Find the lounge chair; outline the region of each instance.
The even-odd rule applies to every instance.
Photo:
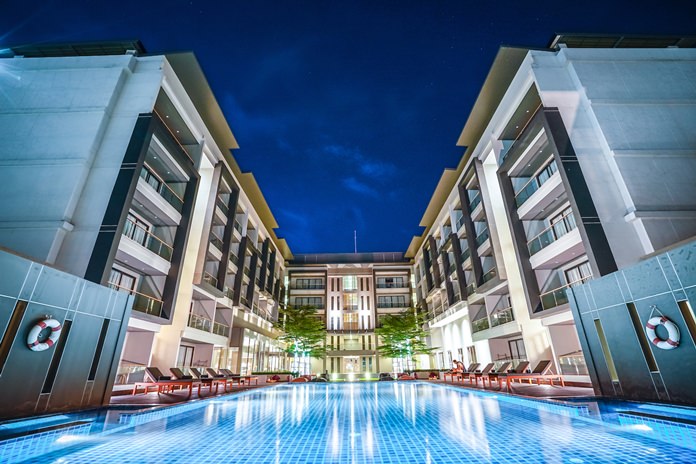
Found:
[[[189,370],[193,375],[196,380],[200,382],[204,386],[208,386],[211,392],[214,385],[215,389],[215,393],[217,394],[220,385],[222,385],[226,392],[227,383],[226,379],[222,378],[213,378],[206,374],[201,373],[198,368],[194,368],[190,367]],[[200,395],[200,386],[199,388],[199,397]]]
[[[394,379],[391,375],[390,373],[380,373],[379,376],[379,381],[393,381]]]
[[[455,379],[462,382],[465,377],[468,378],[469,375],[473,373],[480,367],[480,363],[473,363],[469,365],[469,366],[465,371],[461,372],[455,372],[452,381],[454,382]]]
[[[478,380],[481,379],[485,375],[489,374],[493,368],[495,364],[493,363],[488,363],[481,371],[477,370],[473,372],[468,374],[467,379],[470,383],[473,381],[478,385]]]
[[[193,385],[197,387],[197,393],[200,398],[201,396],[201,386],[208,386],[211,391],[214,383],[215,385],[215,391],[217,394],[218,386],[216,381],[212,379],[200,379],[200,373],[194,377],[193,375],[184,374],[180,368],[170,368],[170,371],[174,377],[178,380],[192,380]]]
[[[145,375],[151,379],[150,381],[144,380],[141,382],[135,382],[132,394],[135,395],[139,387],[144,387],[144,393],[149,393],[150,388],[156,388],[157,393],[169,393],[173,391],[175,387],[182,388],[188,388],[188,398],[192,395],[193,379],[172,379],[171,376],[166,376],[156,367],[145,367]]]
[[[538,385],[541,380],[548,380],[553,387],[553,382],[556,380],[560,381],[561,385],[565,386],[563,378],[560,374],[553,374],[549,373],[551,369],[552,364],[550,360],[541,360],[531,373],[511,373],[506,376],[506,388],[509,389],[511,381],[518,380],[521,382],[524,380],[528,380],[530,385],[534,379]]]
[[[500,367],[500,368],[495,371],[491,371],[487,374],[481,377],[484,388],[486,387],[486,381],[488,381],[489,387],[492,386],[492,382],[495,381],[499,383],[500,377],[504,375],[511,366],[511,362],[504,362]]]
[[[237,380],[238,383],[244,383],[249,386],[253,380],[255,384],[258,384],[258,377],[249,375],[242,375],[233,373],[230,369],[219,369],[220,372],[225,375],[229,378]]]

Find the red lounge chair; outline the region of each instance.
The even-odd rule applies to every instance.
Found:
[[[145,370],[146,376],[150,377],[151,381],[135,382],[132,394],[135,395],[139,387],[144,387],[144,393],[149,393],[150,388],[156,388],[157,393],[169,393],[173,391],[175,387],[184,388],[188,388],[188,398],[192,395],[193,379],[180,379],[172,380],[170,376],[164,376],[158,368],[154,367],[146,367]]]
[[[510,362],[505,362],[494,372],[492,371],[485,375],[481,377],[484,388],[486,387],[486,381],[488,381],[489,387],[492,386],[492,382],[495,381],[499,383],[500,377],[505,375],[506,371],[510,368],[511,364]]]
[[[472,380],[478,385],[478,380],[483,378],[483,376],[489,374],[489,373],[492,369],[494,367],[494,363],[489,363],[480,371],[476,371],[465,376],[464,375],[471,384]]]
[[[541,380],[548,380],[553,387],[553,382],[557,380],[561,383],[561,386],[565,386],[563,378],[560,374],[553,374],[549,373],[551,368],[551,360],[541,360],[531,373],[511,373],[506,376],[506,389],[510,389],[510,383],[515,380],[519,380],[521,382],[524,380],[528,380],[530,384],[535,380],[538,386]]]

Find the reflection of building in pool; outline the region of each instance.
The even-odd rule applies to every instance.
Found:
[[[313,306],[318,314],[325,322],[327,330],[327,353],[324,359],[311,361],[312,371],[340,374],[359,373],[372,373],[392,370],[391,359],[380,359],[377,353],[377,342],[374,331],[381,315],[399,312],[411,306],[410,265],[401,253],[359,253],[355,254],[297,254],[288,264],[288,304],[295,306]]]
[[[422,220],[426,232],[413,240],[406,256],[414,259],[417,301],[428,313],[431,345],[439,348],[432,361],[439,367],[449,367],[452,358],[478,363],[548,359],[570,379],[590,381],[565,290],[634,264],[651,254],[696,235],[696,183],[692,182],[696,166],[696,109],[692,83],[696,60],[695,50],[676,46],[694,47],[694,39],[558,36],[548,50],[501,48],[457,144],[467,148],[457,168],[444,172]]]

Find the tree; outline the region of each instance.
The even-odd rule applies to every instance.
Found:
[[[305,374],[309,373],[308,368],[302,369],[300,365],[300,360],[306,360],[311,357],[318,358],[323,357],[326,351],[325,345],[326,331],[321,318],[316,315],[316,311],[314,307],[309,306],[295,307],[289,306],[280,310],[280,317],[283,333],[278,339],[286,343],[286,352],[293,355],[294,359],[293,364],[293,370]]]
[[[434,349],[426,346],[425,339],[427,334],[423,329],[423,317],[416,309],[410,308],[400,313],[380,316],[380,327],[374,329],[381,343],[377,348],[380,355],[400,360],[404,370],[413,369],[415,365],[414,356],[420,354],[430,354]],[[410,361],[411,367],[407,366]]]

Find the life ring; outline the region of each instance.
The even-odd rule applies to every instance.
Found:
[[[30,331],[27,338],[27,346],[33,351],[43,351],[49,349],[56,343],[60,336],[62,329],[61,323],[54,319],[50,318],[38,322]],[[47,328],[51,328],[51,333],[48,339],[42,343],[39,340],[40,333]]]
[[[674,323],[664,316],[658,317],[657,316],[650,319],[646,324],[645,328],[647,336],[655,346],[661,349],[670,350],[679,346],[680,335],[678,328]],[[668,331],[668,337],[665,341],[657,335],[655,330],[658,325],[662,325]]]

